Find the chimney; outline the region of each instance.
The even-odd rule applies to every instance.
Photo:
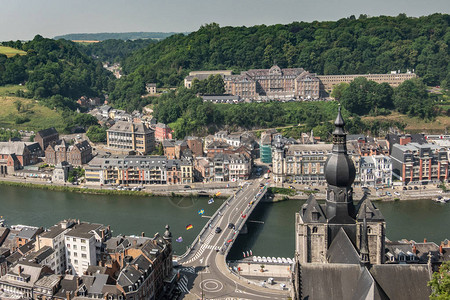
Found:
[[[70,292],[68,291],[66,291],[66,299],[68,300],[72,299],[70,297]]]
[[[145,237],[145,232],[142,232],[141,235],[143,237]]]
[[[416,245],[413,245],[412,251],[415,256],[417,253]]]
[[[21,276],[22,271],[22,267],[20,266],[18,266],[18,275]]]
[[[103,229],[101,229],[101,236],[103,242],[105,239],[105,230]]]
[[[427,238],[424,238],[424,243],[427,243]]]
[[[134,268],[137,270],[139,270],[139,268],[138,264],[134,264]]]
[[[441,244],[439,247],[439,252],[442,257],[443,254],[443,247]]]

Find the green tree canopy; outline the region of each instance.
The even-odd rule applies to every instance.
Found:
[[[396,108],[399,112],[413,116],[417,116],[421,118],[426,118],[430,119],[433,115],[433,102],[428,94],[426,86],[421,79],[415,78],[404,82],[395,89],[394,97],[393,101]]]
[[[432,281],[428,282],[428,286],[430,286],[432,290],[432,294],[430,296],[430,300],[441,300],[450,299],[450,262],[447,261],[442,263],[440,267],[438,272],[433,272]]]

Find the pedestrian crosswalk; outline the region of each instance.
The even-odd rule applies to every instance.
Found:
[[[194,256],[190,259],[188,261],[184,262],[184,264],[188,264],[198,259],[202,256],[205,249],[216,250],[220,249],[220,247],[218,246],[209,245],[209,243],[212,239],[214,237],[214,233],[210,233],[203,242],[200,247],[198,251],[196,251]]]
[[[187,286],[188,282],[188,280],[186,276],[184,274],[178,282],[178,287],[181,292],[188,294],[189,292],[189,290]]]
[[[188,273],[195,274],[196,272],[194,267],[185,267],[181,270]]]

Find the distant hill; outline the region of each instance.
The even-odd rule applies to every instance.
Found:
[[[143,39],[155,39],[160,40],[178,33],[174,32],[124,32],[122,33],[81,33],[67,34],[53,37],[55,39],[78,40],[86,40],[90,41],[94,40],[98,41],[102,41],[110,39],[130,40]]]

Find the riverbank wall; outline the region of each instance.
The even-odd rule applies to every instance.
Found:
[[[147,197],[157,196],[180,197],[192,196],[193,197],[212,197],[220,199],[224,198],[224,199],[233,194],[233,191],[223,191],[220,196],[217,196],[213,193],[199,193],[199,191],[185,190],[187,191],[181,190],[171,191],[170,189],[166,191],[141,191],[119,190],[105,188],[89,187],[86,186],[46,184],[42,182],[29,182],[31,181],[24,182],[10,181],[4,178],[0,178],[0,185],[30,188],[34,188],[53,191],[69,192],[86,194],[103,195],[123,195]]]

